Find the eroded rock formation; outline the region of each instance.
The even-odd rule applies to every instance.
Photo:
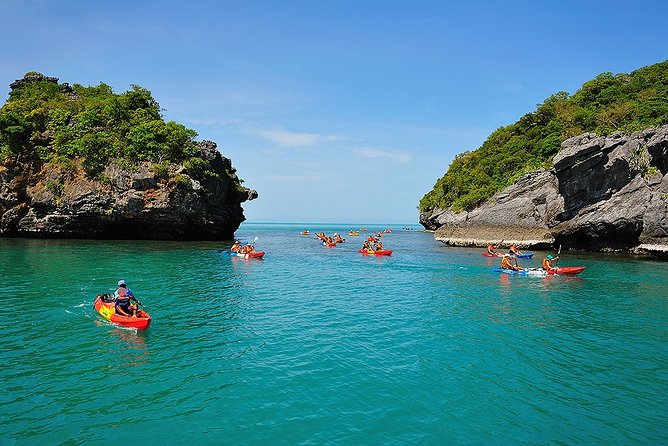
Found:
[[[103,172],[104,181],[89,179],[79,165],[62,166],[30,160],[9,159],[0,166],[0,236],[63,238],[164,239],[230,240],[244,218],[241,203],[258,197],[256,191],[240,187],[230,160],[220,155],[214,143],[206,141],[199,143],[202,158],[208,159],[217,176],[200,181],[193,179],[185,167],[179,166],[176,171],[166,174],[150,163],[142,163],[132,169],[126,169],[112,163]]]
[[[503,239],[507,242],[515,242],[526,248],[543,248],[559,245],[569,248],[599,251],[624,251],[638,253],[651,253],[662,257],[668,255],[668,125],[631,134],[617,133],[606,137],[584,134],[565,141],[554,160],[553,170],[530,173],[471,212],[456,213],[451,210],[435,209],[432,213],[420,215],[420,222],[428,229],[435,230],[437,239],[452,245],[467,246],[483,246]]]

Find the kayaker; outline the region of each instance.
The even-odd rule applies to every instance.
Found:
[[[115,300],[114,308],[116,313],[130,317],[137,317],[137,313],[138,309],[136,305],[132,305],[129,301],[133,300],[138,303],[140,302],[135,297],[132,292],[127,286],[125,280],[119,280],[117,289],[114,294]]]
[[[381,241],[379,240],[376,244],[375,249],[376,251],[380,251],[383,250],[383,246]]]
[[[362,249],[365,250],[369,251],[373,249],[372,248],[368,240],[364,242],[363,245]]]
[[[518,249],[516,244],[514,243],[510,246],[509,250],[509,254],[517,256],[517,255],[521,253]]]
[[[336,233],[338,234],[334,234],[336,235],[336,243],[343,243],[343,240],[340,234]]]
[[[495,251],[495,250],[498,246],[492,243],[493,244],[488,245],[487,250],[488,254],[496,255],[497,254]]]
[[[517,265],[517,261],[514,266],[511,262],[511,255],[509,254],[505,254],[502,256],[501,267],[503,269],[508,269],[518,271],[522,270],[522,268]]]
[[[241,248],[241,245],[239,241],[237,240],[236,240],[230,250],[235,253],[239,253]]]
[[[555,260],[559,259],[559,256],[555,257],[554,258],[552,255],[548,255],[543,259],[542,266],[545,271],[554,271],[558,269],[559,268],[554,267],[552,263]]]

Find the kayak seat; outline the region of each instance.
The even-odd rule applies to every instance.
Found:
[[[96,297],[99,297],[103,302],[107,303],[111,303],[115,301],[115,298],[113,293],[102,293],[104,294],[100,294]]]

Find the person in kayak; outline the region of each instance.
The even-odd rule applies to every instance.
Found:
[[[497,255],[497,252],[494,250],[497,249],[498,245],[491,243],[493,244],[488,245],[487,250],[488,254],[495,255]]]
[[[371,246],[368,240],[364,242],[362,248],[364,250],[368,250],[366,251],[372,250]]]
[[[509,254],[517,256],[518,254],[522,254],[521,253],[518,249],[516,244],[514,243],[510,246],[509,250]]]
[[[512,264],[511,259],[511,255],[509,254],[505,254],[502,256],[501,267],[503,269],[508,269],[518,271],[522,270],[522,268],[517,265],[517,260],[514,265]]]
[[[376,242],[375,250],[378,251],[382,251],[383,249],[382,241],[378,240],[377,244]]]
[[[548,255],[543,259],[542,266],[545,271],[554,271],[558,269],[558,268],[553,266],[552,262],[557,259],[559,258],[559,256],[555,257],[554,257],[552,255]]]
[[[336,243],[342,243],[344,242],[340,234],[336,233],[335,235],[336,239],[335,238]]]
[[[239,253],[241,249],[241,245],[239,241],[237,240],[236,240],[230,250],[235,253]]]
[[[130,301],[133,300],[138,303],[140,302],[135,297],[132,292],[127,286],[125,280],[119,280],[117,289],[114,294],[115,300],[114,308],[116,313],[129,317],[137,317],[137,313],[138,309],[136,305],[132,305]]]

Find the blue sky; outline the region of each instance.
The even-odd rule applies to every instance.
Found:
[[[456,154],[479,147],[494,129],[514,122],[556,91],[575,92],[582,83],[603,72],[622,73],[668,59],[668,7],[664,1],[481,1],[461,2],[439,1],[112,1],[0,0],[0,96],[6,100],[10,83],[28,71],[38,71],[66,82],[87,85],[108,84],[119,94],[136,84],[148,89],[165,110],[163,116],[198,131],[198,139],[214,140],[225,157],[231,158],[246,186],[258,190],[260,199],[243,204],[248,221],[364,223],[417,223],[417,203],[445,171]]]

